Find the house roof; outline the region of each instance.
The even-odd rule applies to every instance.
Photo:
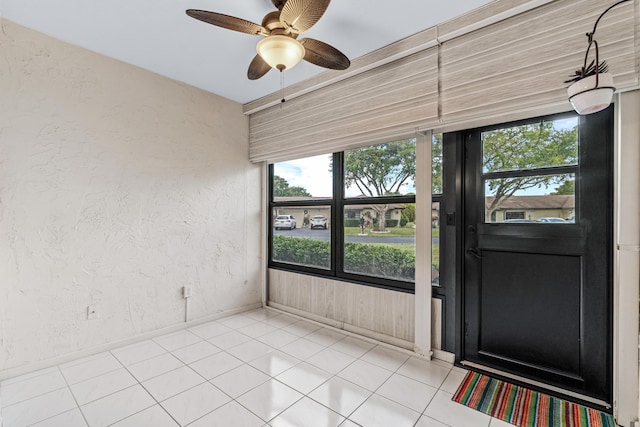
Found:
[[[543,196],[513,196],[503,201],[499,208],[503,210],[508,209],[520,209],[524,210],[543,209],[575,209],[575,195],[545,195]],[[485,207],[489,208],[494,201],[496,197],[490,196],[485,198]]]

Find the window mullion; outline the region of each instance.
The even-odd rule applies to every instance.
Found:
[[[333,193],[332,216],[332,225],[331,240],[332,268],[335,274],[339,276],[343,272],[344,264],[344,172],[344,152],[334,153],[333,162]]]

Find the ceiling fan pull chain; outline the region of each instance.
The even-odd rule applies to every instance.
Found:
[[[281,70],[280,75],[280,82],[282,98],[281,100],[281,104],[285,102],[284,82],[284,74]]]

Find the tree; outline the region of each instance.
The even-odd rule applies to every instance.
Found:
[[[296,186],[291,186],[285,179],[278,176],[274,174],[273,181],[273,191],[274,197],[311,197],[311,194],[308,193],[304,187]]]
[[[483,169],[484,173],[533,170],[545,167],[562,166],[576,164],[578,156],[577,147],[577,127],[570,129],[558,129],[553,127],[553,122],[548,121],[539,123],[495,130],[483,133],[482,137],[483,147]],[[571,175],[536,175],[528,176],[524,174],[520,176],[487,180],[488,195],[495,196],[486,213],[487,218],[502,205],[502,203],[518,191],[540,186],[548,187],[554,184],[564,184],[567,180],[571,179]]]
[[[403,209],[401,215],[401,225],[403,226],[408,223],[415,223],[416,221],[416,213],[415,204],[403,204]]]
[[[556,188],[556,190],[552,193],[550,194],[555,195],[574,195],[575,193],[575,181],[573,180],[567,180]]]
[[[349,187],[355,185],[363,196],[372,197],[399,195],[402,187],[415,178],[416,165],[414,140],[403,140],[395,142],[349,150],[345,152],[345,185]],[[389,204],[378,204],[371,207],[377,214],[379,231],[385,231],[385,214],[389,208]]]

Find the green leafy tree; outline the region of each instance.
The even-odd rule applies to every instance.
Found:
[[[546,122],[496,130],[483,133],[483,165],[485,173],[516,170],[530,170],[539,168],[569,165],[577,163],[578,154],[577,149],[577,127],[570,129],[558,129],[553,127],[553,122]],[[548,187],[552,185],[563,184],[572,177],[568,175],[535,175],[493,179],[488,181],[488,194],[494,196],[492,203],[487,208],[487,218],[502,205],[502,203],[518,191],[541,186]]]
[[[372,197],[399,195],[402,187],[415,178],[416,169],[415,146],[415,140],[411,139],[345,151],[345,183],[347,187],[356,186],[363,196]],[[389,204],[378,204],[372,206],[378,220],[378,227],[379,231],[385,231],[385,214],[389,208]]]
[[[552,193],[550,194],[555,195],[574,195],[575,193],[575,181],[573,180],[567,180],[556,188],[556,190]]]
[[[403,204],[403,209],[401,215],[401,226],[403,226],[407,224],[408,223],[415,223],[416,221],[416,213],[415,204]]]
[[[291,186],[285,179],[278,176],[274,174],[273,181],[273,191],[274,197],[311,197],[311,196],[304,187],[296,186]]]

